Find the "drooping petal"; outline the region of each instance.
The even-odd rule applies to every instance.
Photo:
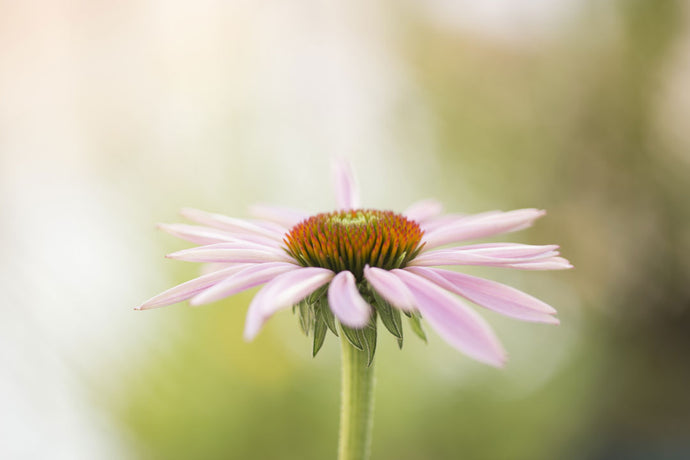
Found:
[[[180,212],[183,217],[198,223],[227,231],[233,234],[251,234],[260,235],[275,240],[281,241],[286,230],[281,227],[276,225],[267,225],[267,222],[260,223],[241,219],[234,218],[219,214],[210,213],[192,208],[183,208]]]
[[[433,199],[429,199],[416,202],[409,206],[403,213],[408,219],[416,221],[418,223],[423,223],[441,214],[443,207],[441,203]]]
[[[309,216],[309,214],[303,211],[289,208],[258,204],[250,207],[250,212],[254,217],[279,224],[289,229]]]
[[[417,267],[407,267],[406,270],[428,279],[444,289],[459,295],[479,305],[507,316],[521,320],[554,324],[559,324],[558,320],[552,316],[556,311],[552,307],[536,298],[514,288],[492,281],[460,273],[440,269]]]
[[[483,245],[476,245],[481,247],[468,246],[435,250],[424,252],[411,261],[410,265],[423,266],[448,265],[487,265],[491,266],[530,262],[553,257],[559,255],[556,250],[559,246],[553,245],[536,246],[532,245],[510,244],[493,244],[490,248]]]
[[[356,180],[350,164],[344,159],[336,159],[333,164],[333,178],[337,205],[339,209],[356,209],[360,207],[359,192]]]
[[[197,294],[221,281],[246,268],[251,265],[245,264],[240,264],[227,267],[204,275],[181,284],[167,290],[162,293],[157,295],[135,308],[137,310],[142,310],[166,306],[192,298]]]
[[[167,255],[166,257],[179,260],[195,262],[249,263],[278,262],[297,263],[285,251],[279,248],[273,248],[261,246],[246,242],[235,242],[233,243],[221,243],[182,250]]]
[[[316,267],[302,267],[297,270],[291,271],[278,276],[261,289],[251,302],[247,315],[244,336],[246,340],[251,340],[256,336],[267,319],[279,310],[290,307],[300,301],[333,278],[334,273],[327,269]]]
[[[503,366],[506,358],[504,349],[490,327],[483,318],[467,306],[459,299],[430,281],[422,277],[404,270],[396,269],[391,272],[399,277],[411,290],[416,300],[416,306],[423,316],[442,338],[452,346],[476,360],[498,367]]]
[[[299,270],[301,267],[293,264],[278,262],[270,262],[254,265],[246,268],[225,279],[196,295],[190,301],[190,305],[197,306],[213,302],[267,282],[284,273],[295,270]]]
[[[520,230],[528,227],[538,218],[544,215],[546,211],[535,209],[523,209],[507,212],[492,212],[460,218],[428,231],[425,235],[426,248],[429,249],[451,243],[487,237],[503,233]]]
[[[341,322],[347,326],[355,328],[362,328],[368,323],[371,313],[371,308],[367,302],[363,299],[358,290],[356,284],[356,280],[353,274],[348,271],[340,271],[332,280],[328,290],[328,297],[329,305],[333,313]]]
[[[371,285],[374,290],[393,306],[403,310],[409,311],[414,308],[414,298],[412,294],[405,284],[397,277],[386,270],[369,266],[367,265],[364,270],[364,276]]]

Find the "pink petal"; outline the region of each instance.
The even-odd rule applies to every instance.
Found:
[[[295,263],[294,259],[287,254],[284,250],[277,248],[276,249],[256,245],[252,243],[242,242],[234,243],[221,243],[178,251],[167,255],[166,257],[179,260],[196,262],[249,263],[276,262],[282,262]]]
[[[215,262],[217,263],[207,263],[203,265],[202,264],[201,270],[200,270],[202,274],[209,274],[214,272],[228,267],[229,266],[238,265],[236,264],[231,264],[219,262]]]
[[[268,228],[270,223],[262,222],[253,222],[245,220],[233,218],[219,214],[215,214],[191,208],[184,208],[180,212],[186,218],[195,222],[230,232],[233,234],[249,234],[260,235],[275,240],[282,241],[285,232],[278,226],[272,226]]]
[[[573,266],[567,259],[560,257],[552,257],[547,259],[531,262],[499,265],[502,267],[512,268],[526,270],[563,270],[573,268]]]
[[[555,324],[559,323],[557,319],[550,315],[556,313],[555,309],[538,299],[516,289],[496,282],[460,273],[439,269],[416,267],[410,267],[405,269],[429,280],[441,287],[484,307],[510,317],[527,321],[540,322]]]
[[[421,224],[427,232],[434,230],[438,228],[458,221],[466,218],[469,216],[466,214],[455,213],[449,214],[441,215],[437,217],[431,218],[426,221]]]
[[[484,255],[486,256],[502,258],[525,258],[542,256],[543,254],[558,251],[559,245],[531,245],[515,243],[487,243],[483,244],[467,245],[454,248],[445,248],[438,251],[459,251]]]
[[[164,224],[162,223],[157,225],[157,228],[177,237],[194,243],[203,245],[224,242],[228,242],[237,240],[231,234],[220,230],[202,226],[183,224]]]
[[[269,221],[267,220],[256,219],[249,221],[253,224],[264,229],[274,232],[276,232],[282,235],[286,234],[288,231],[287,227],[276,222]]]
[[[333,271],[317,267],[304,267],[278,276],[265,286],[254,298],[250,305],[247,316],[244,335],[246,340],[251,340],[256,336],[267,319],[281,309],[288,308],[297,303],[314,291],[331,280],[334,275]]]
[[[364,276],[376,292],[392,305],[403,310],[409,311],[414,308],[414,297],[407,287],[399,278],[387,271],[379,268],[371,267],[367,265],[364,269]]]
[[[573,268],[573,266],[565,259],[561,257],[550,257],[538,259],[489,259],[476,256],[473,261],[468,258],[461,263],[457,260],[457,256],[452,258],[440,256],[434,259],[426,258],[412,261],[408,266],[416,266],[427,267],[443,265],[474,265],[501,268],[507,268],[536,271],[539,270],[563,270]]]
[[[350,163],[343,159],[334,160],[333,167],[333,178],[335,190],[337,207],[341,209],[358,209],[360,206],[358,187]]]
[[[198,244],[206,245],[223,242],[247,241],[272,247],[277,247],[281,244],[274,239],[270,239],[259,235],[247,234],[232,234],[228,232],[210,227],[182,224],[158,224],[158,228],[174,236]]]
[[[442,212],[443,208],[441,203],[433,199],[429,199],[416,202],[409,206],[402,214],[409,219],[421,223],[438,216]]]
[[[309,214],[303,211],[289,208],[264,205],[259,205],[250,206],[250,212],[253,216],[263,220],[275,222],[289,229],[309,216]]]
[[[497,338],[484,319],[457,298],[435,284],[419,276],[404,270],[396,269],[391,271],[397,276],[409,287],[416,299],[416,306],[423,316],[442,338],[456,349],[479,361],[498,367],[502,366],[506,359],[505,352]]]
[[[546,211],[534,209],[523,209],[507,212],[490,212],[478,215],[463,217],[427,232],[424,238],[427,250],[450,243],[487,237],[503,233],[520,230],[528,227],[538,218],[544,215]]]
[[[287,272],[300,269],[301,267],[293,264],[277,262],[269,262],[250,266],[198,294],[191,299],[190,305],[197,306],[213,302],[267,282],[271,280],[277,276]]]
[[[371,312],[371,308],[367,302],[362,298],[357,288],[354,275],[348,271],[340,271],[332,280],[328,290],[328,295],[329,305],[334,314],[344,325],[355,328],[362,328],[368,323]]]
[[[247,264],[229,266],[217,271],[212,272],[186,282],[169,289],[155,296],[135,309],[142,310],[169,305],[183,301],[193,297],[198,293],[214,285],[220,281],[248,267]]]
[[[190,251],[198,249],[257,249],[280,253],[284,253],[285,251],[282,247],[274,246],[268,246],[262,243],[258,243],[250,241],[236,239],[230,242],[224,242],[211,244],[188,249]]]
[[[531,262],[556,256],[558,246],[554,245],[537,246],[512,244],[503,244],[490,247],[464,247],[450,248],[424,252],[411,261],[410,265],[423,266],[446,265],[486,265],[490,266]]]
[[[235,241],[241,241],[253,243],[274,248],[282,247],[283,242],[276,239],[263,236],[255,234],[247,233],[245,234],[237,233],[233,235]]]

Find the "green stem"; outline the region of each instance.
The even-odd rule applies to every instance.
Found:
[[[358,350],[350,344],[343,334],[341,334],[342,352],[342,385],[339,446],[338,460],[367,460],[370,455],[371,436],[373,424],[373,412],[375,380],[374,375],[374,363],[367,367],[367,353]]]

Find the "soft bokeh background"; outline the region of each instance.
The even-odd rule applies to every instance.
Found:
[[[690,3],[682,0],[572,0],[238,1],[0,1],[0,423],[0,458],[102,459],[326,459],[335,457],[339,388],[339,348],[331,336],[316,360],[288,311],[276,317],[253,344],[243,343],[240,330],[252,291],[198,310],[181,305],[142,313],[131,309],[157,292],[195,276],[199,267],[162,258],[185,244],[153,229],[156,222],[179,220],[175,210],[186,205],[244,217],[247,204],[265,202],[327,211],[333,204],[329,181],[329,158],[346,155],[358,170],[365,206],[400,210],[416,198],[437,197],[454,213],[539,206],[550,211],[534,228],[509,238],[527,243],[559,243],[576,270],[550,273],[473,270],[532,293],[559,308],[561,327],[514,322],[484,311],[512,356],[506,370],[489,369],[455,352],[432,334],[428,346],[409,336],[401,353],[387,334],[380,337],[373,459],[690,459]]]

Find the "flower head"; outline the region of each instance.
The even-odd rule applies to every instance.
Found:
[[[302,265],[329,268],[335,272],[348,271],[354,274],[360,282],[363,278],[363,272],[366,265],[383,268],[388,270],[405,267],[419,252],[423,232],[418,223],[390,211],[366,210],[341,210],[310,217],[291,228],[285,239],[287,252]]]
[[[147,309],[189,300],[192,305],[206,304],[265,283],[250,304],[245,327],[245,338],[251,340],[257,335],[265,321],[279,310],[292,307],[298,313],[303,330],[314,335],[314,355],[319,351],[328,329],[368,353],[371,361],[375,350],[378,319],[403,344],[402,314],[407,316],[412,331],[426,339],[419,320],[423,317],[440,336],[452,346],[476,360],[500,367],[505,362],[505,352],[488,324],[460,298],[508,316],[525,321],[559,324],[554,309],[536,298],[503,284],[435,267],[454,265],[478,265],[529,270],[554,270],[572,268],[568,261],[560,257],[556,245],[539,246],[510,243],[489,243],[446,247],[454,244],[527,228],[545,212],[533,208],[506,212],[494,211],[472,215],[441,215],[441,205],[432,199],[416,203],[402,213],[360,208],[357,187],[349,165],[341,161],[334,168],[338,210],[309,216],[301,211],[264,206],[253,206],[252,213],[259,219],[245,220],[189,209],[182,210],[183,216],[201,225],[161,224],[160,229],[201,246],[169,254],[169,258],[210,264],[208,273],[161,293],[137,308]]]

